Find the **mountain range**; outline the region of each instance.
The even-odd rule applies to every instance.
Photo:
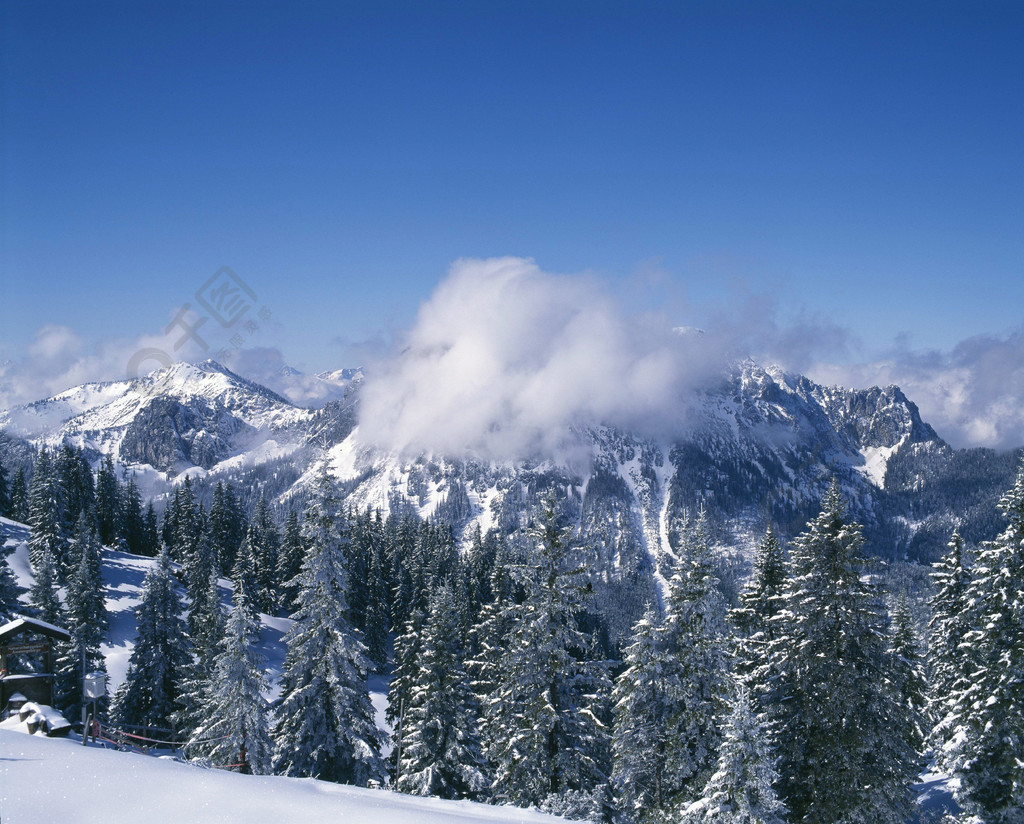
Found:
[[[784,536],[793,536],[814,513],[832,477],[841,481],[852,515],[864,524],[870,550],[880,557],[928,562],[938,557],[956,524],[969,542],[994,537],[1000,525],[994,502],[1012,482],[1020,454],[981,449],[953,450],[921,416],[915,404],[896,386],[858,390],[821,386],[806,378],[748,361],[738,364],[693,396],[684,423],[659,439],[612,427],[581,423],[564,433],[565,453],[498,461],[478,457],[396,453],[361,441],[358,423],[362,371],[349,370],[298,377],[303,398],[317,397],[317,407],[295,401],[210,361],[176,364],[137,379],[82,385],[35,403],[0,411],[0,458],[8,468],[27,461],[33,447],[74,443],[94,465],[108,454],[159,505],[170,488],[190,474],[202,493],[218,481],[232,481],[250,504],[261,493],[281,509],[302,504],[312,478],[326,466],[347,506],[444,519],[466,541],[477,527],[521,535],[539,499],[552,494],[575,525],[607,585],[643,598],[667,571],[674,557],[673,533],[687,513],[706,510],[721,556],[741,568],[769,522]]]

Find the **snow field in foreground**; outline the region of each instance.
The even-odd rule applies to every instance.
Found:
[[[5,824],[48,824],[65,821],[86,824],[284,824],[295,821],[304,824],[482,824],[489,822],[508,824],[552,824],[565,819],[511,807],[494,807],[471,802],[422,798],[307,779],[244,775],[190,765],[171,760],[82,746],[79,739],[50,739],[26,734],[5,721],[0,731],[0,820]]]

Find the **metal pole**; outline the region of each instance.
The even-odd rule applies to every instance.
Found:
[[[86,746],[88,735],[88,730],[87,726],[88,720],[88,716],[87,703],[85,693],[86,667],[86,660],[84,643],[81,647],[82,671],[82,696],[82,717],[83,721],[82,738],[82,745]]]

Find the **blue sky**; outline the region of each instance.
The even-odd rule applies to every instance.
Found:
[[[630,312],[661,308],[677,323],[704,326],[745,297],[761,296],[781,328],[807,317],[848,333],[821,337],[822,357],[853,365],[953,352],[959,342],[982,335],[1004,341],[1022,328],[1024,244],[1024,5],[986,1],[965,3],[582,3],[5,3],[2,8],[3,146],[1,361],[25,359],[42,327],[68,327],[83,353],[109,339],[156,335],[214,272],[227,265],[247,282],[272,317],[252,340],[307,370],[340,367],[405,326],[459,257],[532,257],[545,272],[590,273]]]

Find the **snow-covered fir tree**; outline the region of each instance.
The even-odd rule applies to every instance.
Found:
[[[629,822],[655,821],[664,818],[669,800],[674,794],[665,783],[667,732],[674,705],[667,688],[665,652],[658,636],[659,619],[653,608],[649,607],[634,627],[631,643],[626,647],[624,661],[625,669],[616,681],[613,694],[614,724],[612,740],[613,760],[612,780],[618,808]]]
[[[173,716],[174,725],[178,732],[197,741],[196,731],[207,723],[204,701],[214,671],[217,658],[221,652],[225,626],[225,619],[222,612],[219,591],[218,569],[211,566],[206,587],[199,592],[189,606],[188,625],[191,655],[179,678],[177,706]],[[194,748],[190,755],[198,754],[199,750]]]
[[[19,584],[8,562],[6,549],[0,543],[0,621],[5,623],[14,619],[14,614],[23,610],[19,599],[23,592],[23,588]]]
[[[668,810],[680,811],[697,799],[714,767],[714,760],[721,738],[720,720],[725,707],[729,685],[726,665],[725,604],[718,585],[704,510],[695,522],[680,529],[679,564],[669,583],[665,616],[657,630],[658,642],[664,657],[664,677],[668,709],[665,732],[662,794]]]
[[[861,526],[847,518],[838,483],[833,481],[819,514],[791,544],[791,571],[783,597],[782,627],[775,640],[773,653],[780,676],[774,687],[770,706],[780,775],[779,790],[794,820],[814,824],[905,824],[911,812],[909,786],[917,774],[918,758],[906,736],[909,716],[892,673],[897,670],[886,644],[884,604],[866,575]]]
[[[401,756],[398,765],[397,790],[411,794],[436,796],[449,799],[478,797],[488,786],[477,721],[479,709],[464,667],[466,621],[459,608],[450,585],[442,585],[432,596],[428,616],[423,630],[422,647],[403,720]]]
[[[924,671],[924,666],[909,599],[906,592],[901,592],[894,602],[891,612],[891,622],[889,632],[889,648],[894,668],[891,676],[906,710],[907,731],[904,737],[916,752],[922,752],[929,729],[927,723],[927,683]]]
[[[423,641],[426,612],[417,610],[413,614],[401,633],[394,640],[394,657],[388,691],[388,701],[384,719],[394,731],[393,736],[395,769],[397,773],[397,759],[404,745],[406,708],[412,705],[412,691],[418,670]]]
[[[255,650],[257,624],[252,621],[253,610],[246,602],[245,590],[236,590],[233,599],[233,607],[227,621],[220,652],[200,698],[202,720],[193,733],[188,748],[205,756],[215,765],[230,767],[244,773],[269,774],[272,766],[273,746],[269,731],[269,706],[263,694],[268,688],[264,659]]]
[[[608,722],[610,687],[604,663],[593,660],[592,642],[576,625],[591,591],[584,569],[572,562],[569,541],[570,530],[559,526],[553,502],[546,501],[542,524],[532,533],[537,546],[534,558],[527,568],[527,598],[523,604],[513,606],[515,620],[502,660],[497,687],[489,699],[487,714],[491,743],[488,754],[495,770],[493,790],[520,806],[538,805],[547,810],[581,818],[601,816],[610,770],[610,733]]]
[[[11,482],[8,509],[10,519],[26,524],[29,519],[28,484],[26,480],[24,467],[19,466]]]
[[[119,485],[112,457],[108,454],[104,458],[99,467],[96,478],[95,487],[95,515],[100,542],[105,545],[113,545],[117,537],[118,527]]]
[[[232,579],[235,591],[242,591],[245,597],[242,601],[243,606],[250,611],[249,620],[259,629],[259,619],[258,606],[261,600],[257,582],[255,556],[259,553],[258,539],[250,530],[237,551],[234,565],[232,569]]]
[[[101,575],[101,550],[91,519],[83,512],[79,518],[73,554],[77,559],[77,564],[68,579],[64,617],[64,626],[72,635],[71,641],[58,645],[57,678],[55,687],[57,706],[72,717],[79,716],[82,684],[81,679],[86,672],[106,671],[105,659],[100,648],[109,627]]]
[[[58,593],[58,579],[57,566],[49,547],[44,544],[37,549],[36,557],[32,565],[34,577],[29,590],[29,599],[38,617],[45,622],[56,625],[62,625],[64,621],[63,610]]]
[[[477,623],[470,629],[469,638],[471,652],[467,667],[475,694],[483,703],[496,691],[501,670],[501,662],[519,612],[517,608],[525,599],[525,588],[517,573],[522,559],[513,552],[508,542],[501,540],[496,545],[495,558],[490,572],[489,599],[480,607]],[[482,730],[485,751],[489,750],[494,742],[489,736],[491,727],[485,723]]]
[[[203,677],[208,673],[218,653],[224,630],[225,623],[220,601],[218,570],[213,566],[209,568],[206,586],[200,590],[190,604],[188,618],[189,635],[192,646],[192,651]]]
[[[944,556],[934,565],[931,575],[937,589],[929,602],[932,612],[929,624],[929,647],[931,670],[929,682],[929,715],[936,721],[928,740],[934,750],[939,769],[951,769],[955,758],[954,745],[959,739],[963,721],[957,711],[958,699],[970,685],[973,674],[978,670],[976,650],[964,641],[972,625],[974,613],[970,606],[971,563],[968,550],[958,530],[954,530]]]
[[[36,459],[35,470],[29,492],[29,524],[32,530],[29,546],[29,556],[34,575],[38,577],[44,564],[51,569],[43,574],[52,576],[55,582],[62,574],[62,566],[66,560],[68,541],[68,526],[64,520],[64,494],[52,464],[51,457],[46,449],[41,449]]]
[[[193,602],[202,598],[212,573],[219,571],[220,567],[213,542],[207,530],[202,529],[197,517],[196,527],[199,531],[185,539],[179,546],[181,554],[181,569],[188,596]]]
[[[723,728],[723,738],[718,754],[716,770],[709,780],[700,799],[692,804],[683,814],[680,824],[784,824],[786,808],[777,795],[773,786],[778,779],[764,727],[751,707],[746,688],[739,683],[736,688],[731,711]]]
[[[980,816],[988,824],[1019,824],[1024,818],[1024,645],[1024,465],[1022,461],[1013,487],[1001,498],[998,507],[1009,523],[995,541],[986,543],[978,553],[968,594],[968,604],[975,623],[964,639],[964,644],[973,650],[977,665],[965,689],[956,696],[952,712],[964,737],[955,754],[954,771],[960,782],[958,799],[967,810]]]
[[[736,631],[734,642],[734,670],[744,681],[750,692],[751,700],[760,711],[762,697],[773,677],[768,653],[778,624],[774,619],[782,607],[781,595],[786,581],[786,564],[783,549],[773,529],[769,525],[760,543],[755,557],[751,577],[740,593],[739,606],[729,612],[730,622]]]
[[[375,672],[383,672],[387,666],[390,619],[390,600],[388,590],[383,549],[379,543],[372,547],[368,573],[368,600],[366,610],[364,635],[368,656]]]
[[[10,493],[8,473],[1,460],[0,462],[0,517],[10,517],[11,512],[10,507]]]
[[[261,496],[258,501],[246,534],[246,541],[253,565],[253,578],[257,600],[255,604],[257,611],[272,614],[278,605],[278,558],[280,547],[280,536],[275,522],[265,497]]]
[[[318,478],[312,502],[306,514],[303,537],[308,550],[298,580],[297,609],[292,626],[286,635],[287,651],[282,678],[282,693],[274,729],[275,749],[275,770],[287,775],[314,776],[325,780],[362,785],[385,780],[386,772],[380,753],[384,736],[377,728],[365,680],[369,665],[364,646],[350,627],[347,602],[348,576],[345,566],[344,543],[336,522],[338,505],[325,470]]]
[[[277,576],[279,583],[279,602],[282,609],[289,614],[295,610],[296,606],[295,600],[298,592],[298,578],[305,552],[302,540],[298,516],[295,510],[291,509],[286,516],[279,550]]]
[[[190,664],[185,623],[182,619],[183,604],[178,593],[169,555],[164,548],[146,575],[141,601],[135,611],[138,635],[129,662],[125,681],[115,695],[110,712],[118,724],[171,728],[182,680]]]

